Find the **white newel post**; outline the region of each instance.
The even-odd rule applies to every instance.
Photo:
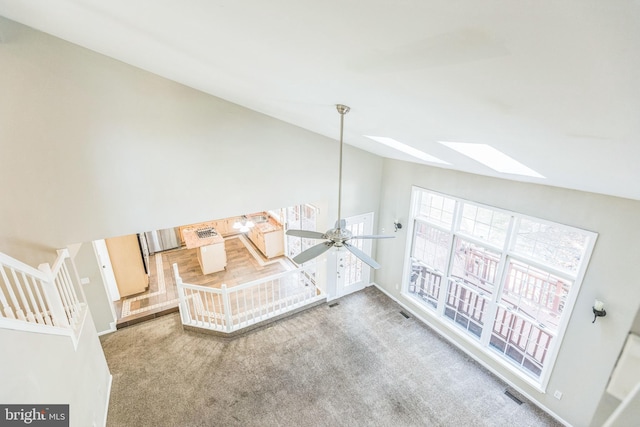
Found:
[[[226,284],[222,284],[221,287],[223,302],[226,327],[227,332],[231,332],[233,327],[232,321],[231,310],[231,305],[229,299],[229,295],[228,290]]]
[[[86,302],[86,297],[84,293],[84,290],[81,285],[81,281],[75,262],[74,258],[71,257],[70,252],[68,248],[67,248],[57,250],[58,256],[63,256],[68,259],[69,264],[70,268],[69,267],[65,267],[65,273],[67,276],[73,293],[77,304]],[[71,271],[69,273],[69,268]]]
[[[191,318],[188,307],[184,290],[183,286],[183,282],[179,274],[177,263],[172,264],[178,295],[180,307],[180,311],[183,324],[191,324]]]
[[[45,297],[53,322],[54,326],[65,327],[71,327],[67,317],[61,297],[54,282],[54,278],[49,263],[38,265],[38,269],[44,273],[48,278],[48,282],[42,282]]]

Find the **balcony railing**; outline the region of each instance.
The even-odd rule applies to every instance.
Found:
[[[301,268],[229,288],[224,284],[217,288],[183,283],[178,270],[177,263],[173,265],[180,302],[179,306],[183,325],[205,329],[218,332],[231,333],[247,328],[301,309],[327,298],[316,285],[313,270],[306,268]]]
[[[435,308],[437,305],[440,294],[443,274],[413,258],[412,259],[412,269],[409,287],[409,292],[415,294],[428,304]]]
[[[490,342],[491,346],[533,374],[539,377],[555,333],[549,330],[542,324],[537,322],[530,317],[499,304]]]
[[[491,302],[491,295],[490,291],[485,292],[469,285],[469,283],[457,278],[449,278],[449,283],[445,305],[444,315],[474,335],[480,338],[487,316],[487,311]]]
[[[492,282],[495,278],[497,270],[496,260],[492,257],[483,257],[481,252],[469,251],[464,266],[470,271],[465,271],[464,277],[446,277],[446,289],[443,288],[444,273],[435,270],[416,259],[412,259],[412,273],[408,290],[431,308],[437,309],[442,292],[445,291],[443,315],[478,339],[482,336],[483,329],[486,324],[491,324],[490,346],[501,353],[513,362],[520,365],[535,376],[539,376],[555,334],[556,322],[562,309],[568,285],[560,280],[552,280],[547,276],[543,276],[517,263],[510,263],[507,272],[507,283],[499,301],[495,298]]]

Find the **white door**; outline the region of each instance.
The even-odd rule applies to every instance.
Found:
[[[309,204],[304,204],[286,208],[285,213],[285,229],[295,229],[316,231],[316,217],[317,209],[313,206]],[[305,239],[298,237],[286,235],[286,253],[289,258],[293,258],[301,252],[320,242],[313,239]]]
[[[101,267],[101,273],[106,289],[111,301],[116,301],[120,300],[120,295],[114,273],[112,267],[108,251],[105,240],[97,240],[92,242],[97,259]]]
[[[341,248],[336,255],[337,276],[336,279],[336,297],[340,297],[362,289],[370,283],[370,267],[359,259],[345,248]],[[373,226],[373,213],[346,218],[346,228],[354,235],[368,235],[372,234]],[[366,254],[371,256],[372,244],[372,239],[351,239],[348,243],[361,250]]]

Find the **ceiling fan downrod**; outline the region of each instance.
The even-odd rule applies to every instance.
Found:
[[[310,260],[319,256],[331,248],[345,248],[364,263],[375,269],[380,268],[380,264],[355,245],[348,242],[352,239],[381,239],[392,238],[396,236],[378,235],[353,235],[350,230],[346,227],[346,221],[341,218],[341,201],[342,179],[344,115],[349,112],[350,108],[342,104],[336,104],[337,110],[341,116],[340,121],[340,144],[338,198],[338,219],[336,222],[335,227],[324,233],[310,230],[297,229],[291,229],[287,230],[286,234],[307,239],[320,239],[324,241],[306,249],[294,257],[292,260],[298,264],[302,264]]]
[[[342,104],[337,104],[336,106],[337,110],[340,115],[340,128],[339,169],[338,197],[338,220],[340,224],[341,214],[341,200],[342,178],[343,147],[343,138],[344,116],[350,111],[350,107]],[[337,230],[339,234],[341,229],[341,225],[337,225]]]

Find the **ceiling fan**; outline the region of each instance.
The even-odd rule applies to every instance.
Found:
[[[317,257],[333,247],[339,248],[344,247],[362,261],[375,269],[380,268],[380,264],[358,248],[347,242],[352,239],[373,239],[392,238],[395,236],[377,235],[358,235],[354,236],[346,227],[346,220],[341,218],[341,200],[342,178],[343,136],[344,115],[350,111],[350,107],[340,104],[335,105],[340,116],[340,145],[339,168],[338,199],[338,219],[335,224],[335,228],[329,230],[324,233],[314,231],[291,229],[286,232],[287,235],[312,239],[326,239],[325,241],[309,248],[297,255],[293,259],[298,265]]]

